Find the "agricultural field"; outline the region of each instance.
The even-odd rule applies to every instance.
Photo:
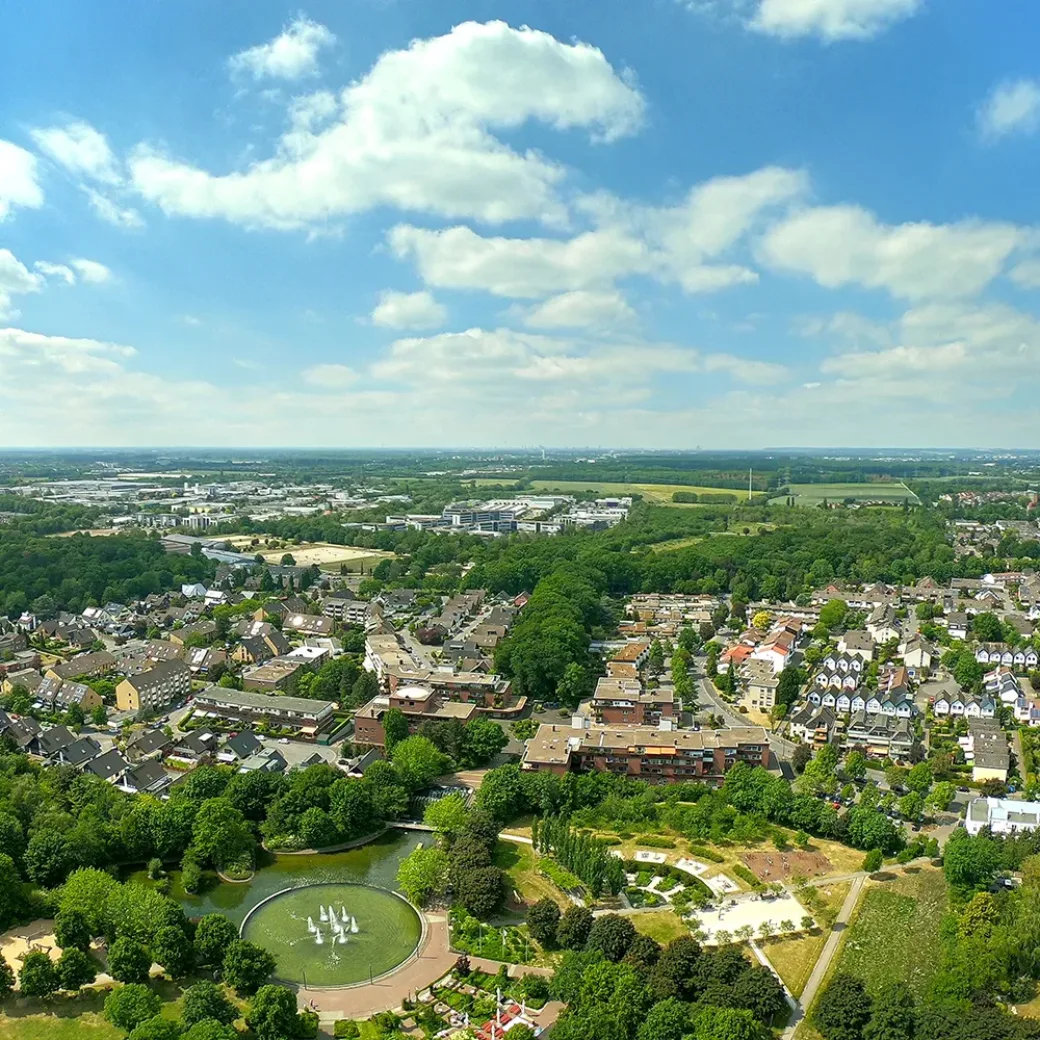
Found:
[[[936,971],[941,950],[940,931],[943,917],[949,905],[945,879],[941,871],[924,867],[918,872],[899,876],[894,880],[873,885],[865,892],[858,914],[850,928],[842,950],[838,969],[861,978],[868,990],[875,995],[888,983],[905,980],[919,1000],[925,995]]]
[[[723,531],[714,531],[706,534],[673,539],[654,544],[650,547],[653,552],[665,552],[685,548],[699,543],[709,538],[722,537],[740,537],[757,534],[763,531],[772,531],[777,528],[774,524],[755,521],[749,521],[740,528]]]
[[[698,486],[671,484],[621,483],[586,481],[547,480],[532,480],[532,487],[535,492],[554,491],[564,494],[573,494],[589,492],[605,496],[625,496],[640,495],[649,503],[660,505],[672,505],[672,495],[676,492],[691,492],[697,494],[724,494],[733,495],[738,502],[747,500],[747,491],[730,488],[717,488]]]
[[[905,500],[915,505],[920,505],[919,497],[902,482],[888,483],[847,483],[795,484],[789,485],[790,491],[794,497],[795,505],[813,507],[821,505],[825,500],[831,503],[840,503],[849,499],[859,502],[878,502],[894,505],[901,505]],[[769,500],[771,505],[785,505],[787,501],[786,495]]]

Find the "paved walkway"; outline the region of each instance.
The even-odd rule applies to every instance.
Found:
[[[783,1033],[781,1040],[793,1040],[796,1030],[814,1003],[817,994],[826,976],[844,931],[858,902],[866,880],[866,875],[856,877],[844,902],[836,918],[830,934],[818,959],[816,965]]]

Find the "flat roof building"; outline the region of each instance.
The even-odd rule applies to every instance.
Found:
[[[768,767],[770,754],[767,732],[761,727],[737,727],[723,730],[667,731],[646,727],[620,727],[593,725],[577,728],[544,723],[527,745],[522,761],[523,770],[552,772],[561,775],[571,771],[590,771],[607,772],[657,783],[703,780],[719,781],[737,761]]]
[[[237,691],[213,685],[196,695],[194,701],[196,711],[202,711],[238,722],[266,722],[275,726],[297,729],[305,736],[314,736],[332,724],[335,702],[305,698],[266,694],[250,691]]]
[[[969,803],[965,824],[968,833],[973,835],[988,827],[994,834],[1006,834],[1035,830],[1040,824],[1040,802],[1030,802],[999,798],[980,798],[973,798]]]

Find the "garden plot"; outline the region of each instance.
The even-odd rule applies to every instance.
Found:
[[[695,911],[692,916],[705,934],[705,944],[718,944],[717,933],[728,932],[730,939],[748,928],[754,936],[765,936],[782,932],[790,934],[804,930],[803,920],[807,915],[805,910],[793,896],[785,895],[781,897],[768,899],[757,896],[750,896],[740,900],[725,900],[722,906],[717,909]]]
[[[834,870],[833,864],[822,852],[791,850],[782,852],[778,851],[764,851],[745,854],[741,857],[746,866],[762,881],[767,882],[785,881],[798,876],[809,877],[826,875]]]

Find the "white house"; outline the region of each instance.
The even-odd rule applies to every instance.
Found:
[[[1006,834],[1032,831],[1040,826],[1040,803],[996,798],[975,798],[969,803],[965,824],[968,833],[974,835],[987,827],[995,834]]]

